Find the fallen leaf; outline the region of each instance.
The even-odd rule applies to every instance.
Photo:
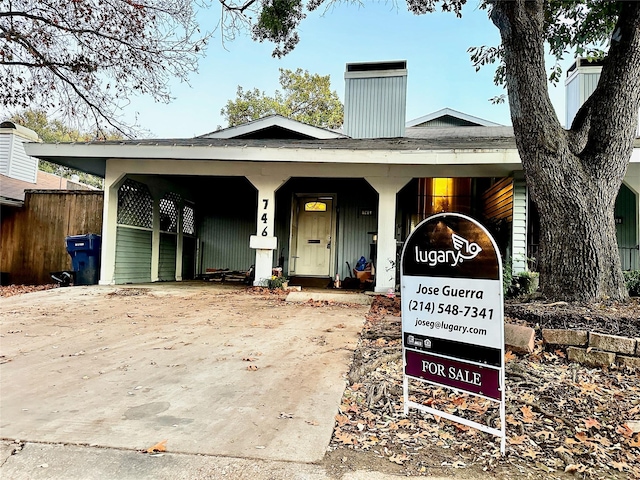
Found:
[[[575,472],[582,473],[586,470],[586,466],[585,466],[581,464],[569,464],[571,465],[567,465],[565,469],[565,473],[573,473]]]
[[[522,436],[517,436],[511,437],[507,439],[509,444],[514,445],[521,445],[525,442],[528,437],[525,435],[520,435]]]
[[[630,467],[629,466],[626,462],[621,462],[611,461],[610,464],[611,465],[616,469],[621,472],[626,468]]]
[[[534,415],[530,407],[528,406],[522,406],[524,407],[519,408],[523,415],[523,422],[528,423],[533,423],[534,421]]]
[[[165,452],[166,450],[166,446],[167,440],[162,440],[164,441],[159,442],[153,446],[147,449],[146,452],[152,454],[150,453],[159,452]]]
[[[575,438],[579,440],[581,442],[586,442],[591,440],[593,439],[589,438],[586,432],[580,432],[575,434]]]
[[[389,461],[401,465],[410,458],[405,454],[400,454],[398,455],[394,455],[390,457],[389,456]]]
[[[347,445],[352,445],[357,443],[357,440],[352,436],[345,432],[335,432],[335,437],[338,441]]]
[[[335,419],[338,425],[341,426],[345,425],[345,424],[349,423],[349,418],[345,415],[336,414]]]
[[[516,359],[517,358],[515,354],[513,352],[509,351],[507,351],[504,356],[505,363],[507,363]]]
[[[529,447],[523,455],[523,457],[529,457],[533,459],[535,459],[537,455],[540,455],[540,452],[534,451],[534,450],[530,448]]]
[[[600,429],[601,425],[600,424],[597,420],[592,418],[589,418],[584,420],[585,427],[588,429],[593,428]]]
[[[622,424],[624,425],[618,425],[616,429],[616,432],[623,435],[624,436],[630,438],[633,436],[633,431],[629,428],[627,424]]]
[[[506,422],[511,425],[518,425],[521,423],[511,414],[510,414],[506,416]]]

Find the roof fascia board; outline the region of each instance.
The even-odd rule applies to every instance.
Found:
[[[516,164],[520,162],[516,147],[502,148],[435,149],[431,150],[420,149],[410,150],[359,149],[305,148],[276,148],[233,146],[207,146],[127,145],[63,144],[27,144],[30,155],[45,159],[74,160],[78,163],[84,158],[120,159],[181,160],[274,162],[303,163],[319,162],[327,164],[362,163],[382,164],[389,163],[395,164],[482,163],[504,163],[504,156],[517,158]]]

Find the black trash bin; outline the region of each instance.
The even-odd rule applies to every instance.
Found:
[[[96,234],[88,234],[84,235],[66,236],[66,244],[67,250],[72,259],[72,265],[75,272],[75,285],[93,285],[98,284],[100,269],[101,236]]]

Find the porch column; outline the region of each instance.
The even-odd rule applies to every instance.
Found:
[[[255,272],[254,286],[262,286],[271,278],[273,265],[273,252],[277,247],[277,237],[275,237],[275,191],[290,177],[257,175],[246,177],[258,191],[257,220],[256,235],[250,236],[250,248],[256,249]]]
[[[118,194],[118,190],[125,176],[124,174],[112,174],[109,170],[107,162],[107,169],[104,181],[103,214],[103,222],[101,236],[101,264],[99,285],[111,285],[115,284],[115,270],[116,248],[117,226]]]
[[[364,177],[367,181],[377,192],[379,196],[377,238],[377,249],[375,271],[375,292],[386,292],[392,288],[395,292],[397,267],[396,242],[396,213],[397,193],[410,181],[412,177]]]
[[[161,196],[151,188],[150,188],[153,198],[152,236],[151,267],[151,282],[159,282],[160,239],[160,202]]]
[[[176,229],[177,227],[176,236],[176,255],[175,278],[176,281],[182,281],[183,261],[183,205],[182,201],[178,204],[176,204],[177,216]]]
[[[514,275],[528,269],[527,259],[528,257],[527,247],[528,205],[528,192],[523,172],[514,172],[513,177],[513,195],[512,218],[512,233],[511,244],[512,250],[511,254],[512,266],[512,271]]]

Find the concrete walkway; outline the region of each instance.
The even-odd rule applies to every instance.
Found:
[[[343,480],[415,480],[426,478],[389,475],[378,472],[358,471],[332,475],[320,465],[316,464],[183,454],[167,453],[154,456],[132,451],[81,446],[40,444],[28,443],[17,452],[10,454],[18,445],[0,441],[0,478],[16,480],[101,480],[105,479],[132,480],[207,480],[211,479],[256,480],[331,480],[339,478]],[[428,477],[432,480],[450,480],[449,477]]]

